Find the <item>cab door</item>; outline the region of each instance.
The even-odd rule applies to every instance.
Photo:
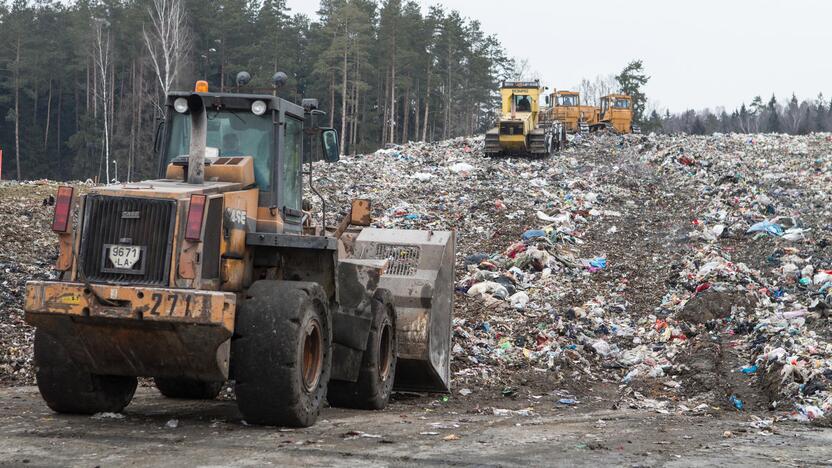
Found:
[[[302,146],[303,124],[302,120],[286,113],[283,126],[282,155],[281,166],[279,171],[280,177],[280,198],[282,206],[282,212],[285,225],[284,232],[298,233],[302,231],[303,216],[302,205]]]

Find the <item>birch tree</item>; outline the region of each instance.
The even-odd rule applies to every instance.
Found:
[[[162,100],[169,93],[175,84],[183,66],[185,59],[190,53],[192,43],[187,24],[187,12],[183,0],[152,0],[152,5],[148,10],[150,24],[143,27],[143,39],[162,93]],[[157,102],[157,108],[161,112],[163,107]]]
[[[93,18],[92,24],[93,30],[93,59],[97,81],[94,92],[96,99],[102,104],[103,126],[103,150],[106,184],[110,183],[109,171],[110,149],[110,113],[112,97],[110,90],[110,76],[109,72],[111,64],[110,35],[109,28],[110,24],[107,20],[99,18]]]

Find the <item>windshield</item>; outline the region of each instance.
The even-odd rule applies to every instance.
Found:
[[[272,163],[274,152],[272,141],[273,135],[273,126],[270,114],[258,116],[243,110],[234,110],[214,111],[208,110],[207,115],[208,124],[207,147],[217,148],[220,156],[252,156],[254,160],[254,169],[256,182],[260,190],[269,191],[272,183]],[[185,114],[173,113],[170,125],[170,138],[166,154],[166,164],[176,157],[189,154],[191,117]]]
[[[615,108],[622,109],[628,109],[629,107],[629,100],[625,99],[620,99],[620,98],[615,100],[613,107]]]
[[[558,105],[567,107],[572,106],[578,106],[578,95],[559,95],[558,98]]]
[[[526,95],[513,95],[514,99],[515,109],[518,112],[531,112],[532,101],[530,97]]]

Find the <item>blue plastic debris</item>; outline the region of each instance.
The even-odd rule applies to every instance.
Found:
[[[745,366],[741,368],[741,372],[745,374],[751,374],[755,373],[758,369],[757,365],[755,364],[756,365]]]
[[[729,402],[739,411],[743,410],[744,405],[742,401],[734,395],[730,395],[732,396],[729,398]]]
[[[558,403],[564,405],[575,405],[579,402],[577,400],[569,398],[563,398],[559,400],[558,399]]]
[[[522,240],[526,241],[542,237],[546,237],[546,232],[542,230],[528,230],[522,234]]]
[[[767,221],[762,221],[757,223],[756,223],[749,228],[745,233],[755,233],[760,232],[775,236],[781,236],[785,233],[781,225]]]
[[[607,266],[607,259],[602,257],[597,257],[590,261],[590,266],[600,269],[605,269]]]

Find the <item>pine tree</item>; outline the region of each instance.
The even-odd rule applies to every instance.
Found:
[[[828,130],[827,123],[827,109],[825,101],[822,93],[819,93],[817,100],[815,111],[815,115],[813,127],[814,131],[823,132]]]
[[[642,123],[646,100],[643,88],[651,78],[644,73],[642,60],[633,60],[623,69],[621,73],[615,76],[615,80],[618,82],[621,92],[631,97],[633,101],[634,122]]]
[[[767,131],[770,133],[779,133],[781,130],[781,123],[779,114],[778,105],[776,99],[773,94],[766,107],[767,117]]]

